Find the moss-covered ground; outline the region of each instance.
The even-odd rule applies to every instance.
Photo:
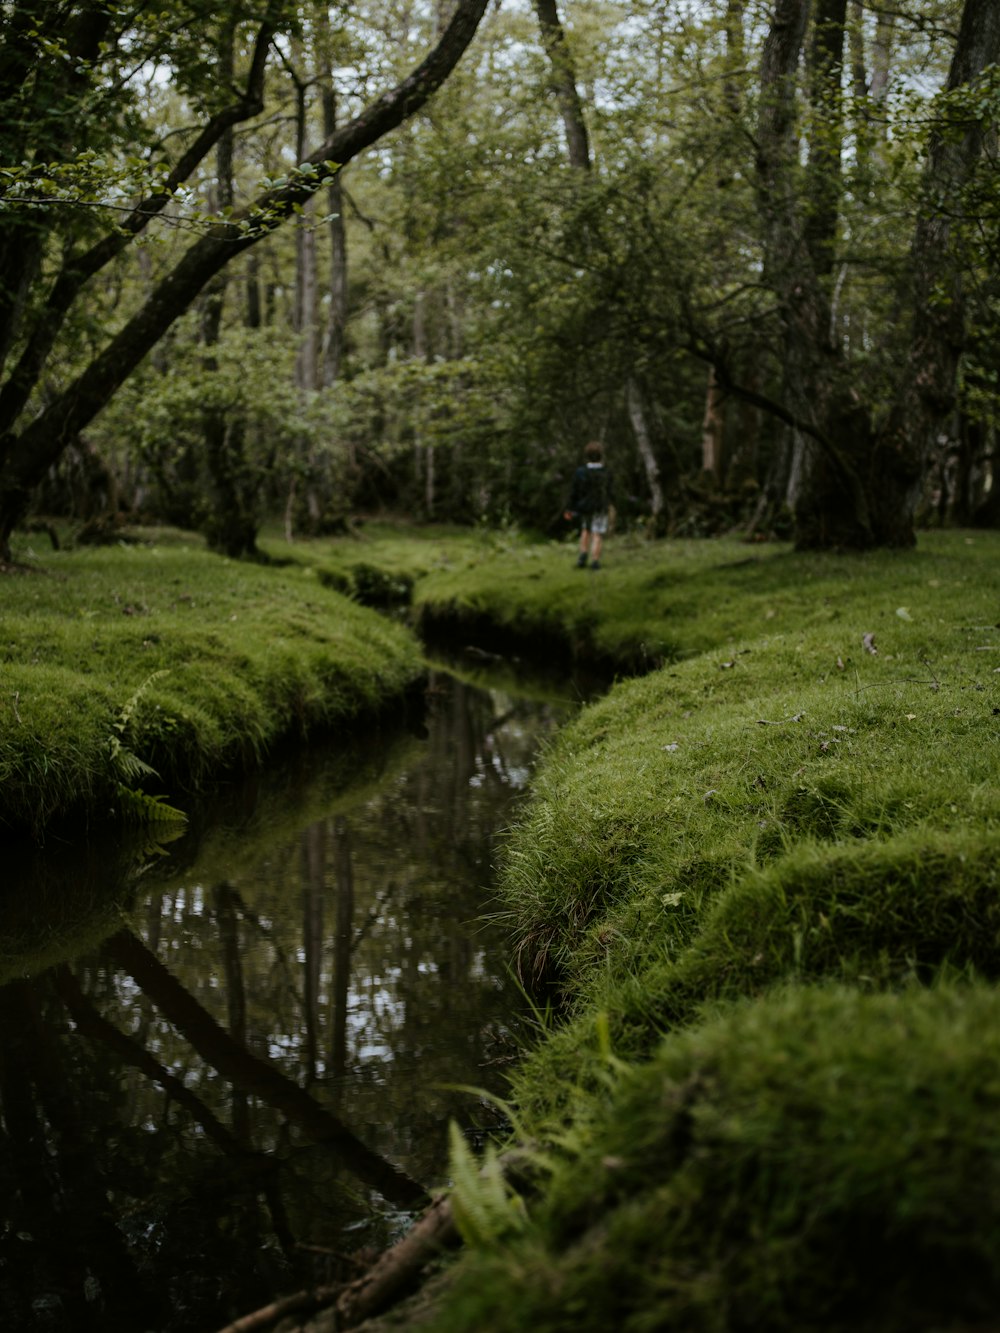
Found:
[[[536,1188],[520,1200],[455,1152],[456,1199],[468,1245],[436,1301],[431,1322],[438,1333],[578,1330],[973,1330],[993,1327],[1000,1294],[1000,898],[1000,533],[926,533],[915,552],[799,556],[780,546],[611,540],[601,572],[576,571],[569,544],[527,542],[516,535],[366,530],[353,539],[266,547],[292,564],[282,572],[229,568],[234,593],[208,599],[234,716],[254,716],[262,669],[247,640],[227,637],[265,575],[318,608],[332,587],[369,602],[409,601],[425,630],[489,631],[493,648],[513,656],[534,650],[633,672],[568,726],[543,759],[531,802],[503,848],[503,902],[524,984],[540,995],[537,1039],[514,1074],[510,1103],[514,1136],[535,1155]],[[161,614],[175,627],[201,595],[189,576],[171,565],[152,585],[103,581],[72,627],[40,615],[35,659],[25,651],[4,666],[4,734],[49,672],[67,672],[89,610],[104,659],[120,658],[122,674],[98,689],[91,732],[103,745],[142,681],[160,669],[129,715],[128,745],[154,763],[159,716],[186,719],[199,667],[192,647],[162,648]],[[284,718],[297,715],[288,699],[316,697],[303,661],[330,661],[330,641],[308,616],[298,639],[261,593],[257,653],[279,655]],[[388,636],[401,681],[413,667],[411,641],[364,618],[357,633]],[[123,556],[66,556],[66,581]],[[50,692],[64,701],[80,673],[53,676]],[[31,605],[20,605],[17,638],[27,642]],[[384,651],[368,636],[364,661]]]
[[[168,530],[143,532],[135,544],[64,552],[19,551],[21,570],[4,574],[0,646],[0,828],[39,837],[54,824],[85,820],[90,826],[158,813],[133,796],[141,790],[182,808],[211,778],[258,762],[281,740],[325,728],[345,728],[399,698],[424,670],[422,651],[412,634],[324,584],[311,564],[263,565],[228,561],[207,552],[201,541]]]
[[[611,562],[598,575],[562,573],[551,601],[566,621],[574,574],[593,607],[592,642],[628,653],[640,642],[675,659],[587,708],[553,745],[535,785],[534,803],[506,846],[503,890],[522,975],[549,988],[560,1004],[513,1080],[518,1135],[537,1146],[544,1187],[525,1209],[460,1176],[472,1246],[434,1325],[441,1330],[696,1329],[967,1329],[986,1326],[1000,1294],[997,1205],[1000,1019],[1000,540],[993,534],[928,534],[916,552],[841,558],[765,550],[705,567],[685,548]],[[523,575],[509,572],[495,597],[508,607]],[[636,608],[638,586],[647,589],[647,611]]]
[[[916,551],[845,557],[725,543],[612,544],[600,573],[574,570],[571,548],[499,537],[414,558],[413,601],[424,624],[486,628],[513,653],[532,641],[630,668],[663,664],[586,708],[545,755],[528,810],[503,849],[504,904],[524,982],[553,1003],[512,1082],[513,1134],[536,1153],[539,1189],[521,1201],[455,1158],[456,1199],[469,1245],[433,1311],[434,1330],[931,1330],[988,1328],[1000,1297],[1000,994],[1000,535],[977,533],[924,534]]]

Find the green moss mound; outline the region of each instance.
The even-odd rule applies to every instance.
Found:
[[[794,987],[757,1002],[728,1007],[698,1026],[667,1039],[644,1065],[607,1062],[604,1095],[590,1103],[588,1119],[563,1135],[546,1192],[522,1235],[469,1256],[436,1328],[548,1333],[579,1328],[722,1330],[954,1330],[988,1326],[1000,1292],[1000,995],[991,987],[973,986],[874,996],[843,988]]]
[[[6,580],[0,667],[0,828],[37,837],[50,825],[84,820],[93,825],[122,821],[129,813],[122,792],[141,786],[178,804],[223,772],[259,763],[280,740],[322,729],[343,729],[399,699],[424,671],[421,648],[411,632],[325,587],[310,565],[267,566],[223,560],[182,535],[158,531],[144,544],[36,556],[33,572]]]
[[[742,566],[648,576],[643,596],[660,600],[660,623],[686,600],[698,620],[676,662],[617,686],[558,737],[536,777],[533,800],[503,851],[502,886],[522,977],[555,1001],[536,1044],[513,1076],[520,1139],[537,1145],[551,1172],[521,1227],[514,1208],[462,1263],[437,1323],[442,1329],[810,1330],[966,1330],[988,1326],[1000,1276],[994,1253],[998,1044],[992,1038],[1000,976],[1000,687],[996,609],[1000,585],[990,543],[953,535],[916,555],[847,562],[781,556]],[[604,642],[624,633],[625,611],[606,611]],[[624,601],[637,592],[623,575]],[[715,639],[697,654],[699,635]]]

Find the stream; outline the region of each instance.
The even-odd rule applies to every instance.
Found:
[[[402,1235],[429,1191],[447,1182],[449,1124],[455,1121],[474,1148],[503,1120],[495,1101],[523,1037],[527,1006],[508,970],[506,938],[492,893],[498,839],[524,793],[539,747],[574,710],[574,687],[564,681],[561,699],[507,678],[497,681],[434,667],[428,677],[424,714],[407,729],[388,725],[352,744],[309,746],[230,788],[195,815],[182,834],[165,828],[158,842],[49,846],[43,858],[5,857],[0,1022],[0,1217],[0,1327],[6,1330],[208,1333],[281,1293],[353,1277],[364,1258]]]

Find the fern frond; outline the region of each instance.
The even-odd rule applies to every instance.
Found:
[[[148,794],[140,790],[118,783],[117,791],[120,811],[124,821],[139,824],[162,823],[187,823],[187,817],[182,811],[170,805],[161,796]]]
[[[502,1165],[493,1145],[488,1145],[481,1168],[457,1124],[453,1120],[449,1127],[450,1163],[453,1185],[450,1198],[456,1227],[463,1240],[470,1245],[489,1245],[507,1234],[523,1228],[526,1216],[523,1199],[505,1181]]]

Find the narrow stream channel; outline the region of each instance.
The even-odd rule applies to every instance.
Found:
[[[6,1330],[207,1333],[287,1290],[352,1277],[360,1251],[382,1248],[405,1229],[424,1192],[446,1182],[448,1122],[455,1120],[475,1145],[499,1120],[489,1093],[504,1094],[504,1075],[522,1039],[523,1001],[508,972],[504,933],[491,896],[497,839],[525,788],[540,745],[572,711],[573,702],[533,697],[510,685],[478,687],[441,668],[429,676],[426,714],[415,730],[383,733],[351,748],[306,750],[241,788],[160,855],[124,848],[52,849],[40,867],[6,863],[5,976],[0,1007],[0,1217],[0,1327]],[[53,937],[64,936],[75,896],[85,901],[71,925],[80,955],[45,967],[46,914]],[[18,939],[32,960],[17,967]]]

